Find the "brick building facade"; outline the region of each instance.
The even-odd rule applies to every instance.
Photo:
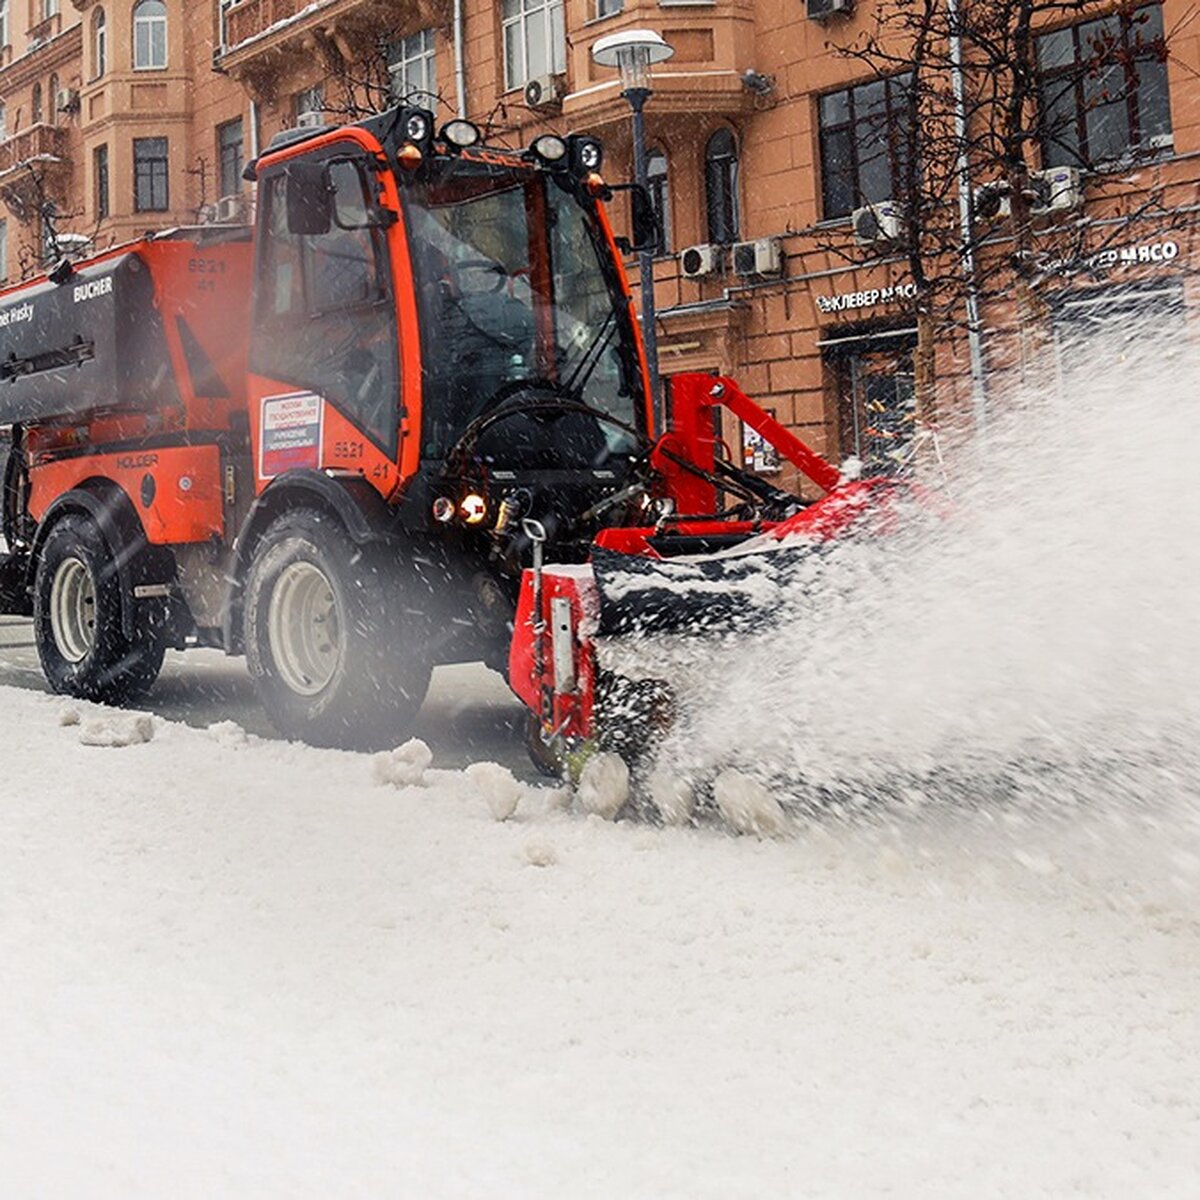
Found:
[[[656,71],[647,117],[652,182],[667,232],[655,265],[662,375],[695,369],[725,371],[821,450],[885,458],[911,412],[914,335],[903,261],[886,253],[851,253],[853,211],[886,198],[886,174],[845,141],[869,111],[887,113],[888,93],[859,62],[835,53],[870,26],[872,3],[820,20],[809,19],[807,0],[224,0],[189,4],[169,0],[0,0],[0,275],[11,281],[34,269],[51,227],[102,247],[156,226],[243,217],[252,201],[240,168],[278,130],[383,100],[384,89],[423,98],[442,115],[466,114],[503,145],[526,145],[539,130],[590,130],[606,139],[613,178],[629,174],[629,114],[613,72],[595,65],[589,51],[596,38],[627,28],[652,27],[674,47],[674,57]],[[1159,186],[1173,211],[1195,207],[1200,144],[1200,29],[1186,22],[1187,0],[1149,4],[1171,32],[1170,59],[1125,120],[1107,123],[1115,163],[1128,173],[1125,149],[1146,155],[1126,192]],[[1063,280],[1055,320],[1094,324],[1108,294],[1115,314],[1141,303],[1174,319],[1189,303],[1191,233],[1132,226],[1119,245],[1103,242],[1103,261],[1085,282]],[[938,353],[950,400],[970,412],[966,346],[949,337]],[[773,471],[738,428],[725,427],[732,453]],[[1094,199],[1093,176],[1084,175],[1081,212],[1102,219],[1114,201]],[[999,305],[984,320],[1003,328],[1012,315]],[[1112,13],[1118,5],[1098,2],[1085,15]]]

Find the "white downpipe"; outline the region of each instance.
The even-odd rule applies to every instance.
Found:
[[[467,119],[466,74],[464,48],[465,32],[464,23],[463,0],[454,0],[453,13],[454,35],[454,57],[457,107],[457,116],[461,119]]]

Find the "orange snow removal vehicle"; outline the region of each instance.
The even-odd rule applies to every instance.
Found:
[[[153,684],[167,648],[214,646],[245,655],[264,707],[282,734],[321,745],[394,746],[421,705],[433,665],[481,659],[505,673],[531,710],[535,746],[593,738],[604,720],[590,640],[607,626],[660,624],[682,591],[655,571],[705,572],[706,555],[774,531],[836,537],[869,503],[879,481],[847,482],[725,379],[689,375],[673,381],[670,430],[655,436],[644,353],[621,257],[657,235],[645,192],[604,183],[601,144],[588,136],[541,136],[524,152],[484,147],[473,125],[457,120],[436,131],[431,112],[404,106],[352,126],[284,132],[246,172],[257,182],[256,224],[166,230],[0,293],[0,427],[6,428],[0,610],[32,616],[44,675],[56,692],[103,701],[126,702]],[[810,505],[717,457],[711,409],[720,403],[766,437],[827,494]],[[616,189],[632,192],[633,243],[615,238],[603,205]],[[639,571],[644,587],[624,585],[605,600],[604,578]]]

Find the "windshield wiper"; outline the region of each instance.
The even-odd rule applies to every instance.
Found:
[[[583,389],[590,380],[616,328],[615,310],[610,309],[600,327],[596,332],[571,376],[564,385],[564,390],[577,398],[582,398]]]

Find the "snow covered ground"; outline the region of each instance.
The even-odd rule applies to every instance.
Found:
[[[787,839],[734,838],[713,824],[678,830],[585,817],[550,789],[524,787],[515,817],[497,822],[489,772],[429,771],[425,787],[380,783],[372,758],[250,739],[228,724],[206,732],[154,718],[152,741],[120,748],[82,744],[113,726],[60,723],[61,699],[0,687],[6,756],[0,791],[0,1194],[15,1196],[775,1197],[1193,1196],[1200,1173],[1200,875],[1194,814],[1183,807],[1135,816],[1087,857],[1088,822],[1035,826],[972,805],[933,820],[810,819]]]

